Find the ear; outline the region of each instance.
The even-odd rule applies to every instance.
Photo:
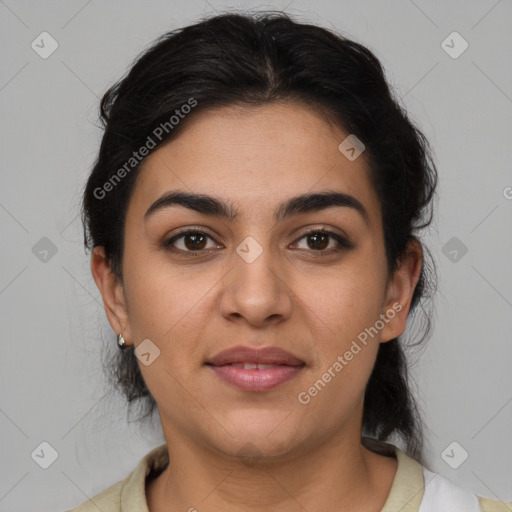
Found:
[[[106,314],[109,322],[116,335],[121,333],[129,346],[131,338],[131,333],[123,286],[120,280],[112,271],[107,261],[103,247],[98,246],[94,248],[91,258],[91,271],[96,284],[102,296]]]
[[[423,253],[421,245],[415,238],[409,242],[405,255],[401,260],[398,267],[388,281],[384,306],[383,313],[388,320],[381,332],[381,342],[385,342],[395,338],[402,334],[405,330],[407,316],[410,309],[413,294],[421,273],[423,261]]]

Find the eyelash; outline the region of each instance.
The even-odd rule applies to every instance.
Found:
[[[296,241],[299,241],[305,238],[309,235],[318,234],[324,234],[333,239],[340,245],[336,248],[326,249],[316,251],[311,248],[310,252],[328,255],[353,248],[354,247],[346,238],[339,234],[325,229],[312,229],[302,234],[303,235]],[[207,249],[195,250],[197,251],[177,249],[171,245],[178,240],[188,235],[198,234],[203,235],[213,240],[213,238],[206,232],[196,229],[189,229],[180,233],[179,233],[163,243],[165,249],[172,252],[190,256],[209,251]]]

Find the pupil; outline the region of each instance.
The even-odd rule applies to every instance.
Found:
[[[326,247],[328,245],[325,243],[328,237],[324,234],[320,233],[316,233],[309,236],[313,239],[317,241],[313,243],[316,244],[316,249],[322,249]],[[319,237],[323,238],[323,242],[325,242],[320,246],[317,244]]]
[[[187,248],[191,250],[195,250],[203,248],[204,243],[200,246],[202,247],[197,247],[198,241],[198,239],[203,238],[203,243],[205,238],[203,235],[199,234],[190,234],[186,236],[186,244]],[[188,240],[192,240],[191,244],[187,243]]]

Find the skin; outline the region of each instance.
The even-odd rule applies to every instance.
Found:
[[[169,467],[146,487],[149,511],[241,511],[314,511],[327,510],[380,511],[388,496],[397,468],[396,459],[369,452],[360,442],[364,391],[380,345],[404,332],[412,295],[421,271],[421,246],[414,242],[394,275],[387,275],[380,204],[369,178],[369,170],[364,155],[350,162],[337,147],[349,135],[306,105],[282,102],[255,108],[226,107],[194,116],[179,136],[153,152],[144,162],[127,212],[122,282],[112,274],[101,247],[95,248],[91,261],[92,274],[102,295],[108,320],[116,333],[122,332],[127,343],[137,345],[149,338],[161,353],[148,367],[138,362],[144,379],[158,406],[164,435],[171,457]],[[203,363],[217,352],[236,345],[256,347],[277,346],[293,353],[307,364],[297,376],[266,392],[245,392],[223,381]],[[299,194],[329,190],[347,193],[357,198],[369,213],[369,226],[353,208],[337,207],[301,214],[275,224],[272,213],[284,200]],[[208,194],[232,203],[241,213],[236,221],[203,215],[182,206],[170,206],[144,220],[144,213],[157,198],[171,190]],[[296,396],[311,387],[362,332],[398,303],[403,307],[306,406]],[[196,227],[209,233],[198,256],[181,255],[165,249],[164,242],[186,227]],[[355,247],[327,253],[338,244],[330,237],[320,249],[304,232],[310,228],[327,229],[345,235]],[[249,235],[261,246],[263,253],[250,264],[240,257],[235,249]],[[250,466],[239,454],[248,452],[248,442],[258,460]],[[174,243],[177,250],[198,247],[183,237]]]

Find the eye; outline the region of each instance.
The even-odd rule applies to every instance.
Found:
[[[209,249],[219,248],[223,247],[215,244],[211,247],[207,247],[208,240],[214,241],[212,237],[207,233],[203,231],[195,229],[189,229],[178,234],[163,243],[166,249],[179,253],[196,253],[205,252]],[[308,247],[298,248],[309,250],[314,252],[331,253],[353,248],[353,246],[344,236],[328,230],[317,229],[308,231],[298,241],[306,239]],[[334,241],[334,246],[330,246],[329,241]]]
[[[165,248],[177,252],[188,252],[192,253],[197,252],[201,252],[205,249],[209,249],[219,247],[214,244],[214,247],[206,247],[208,239],[213,240],[211,236],[204,231],[192,229],[193,230],[188,230],[181,233],[164,242]],[[180,241],[179,247],[175,242]]]
[[[311,230],[304,234],[298,241],[305,239],[308,246],[306,249],[310,249],[316,252],[324,252],[328,253],[337,252],[343,249],[350,249],[354,247],[346,238],[339,234],[331,231],[315,229],[317,230]],[[334,240],[334,247],[329,247],[329,239]]]

